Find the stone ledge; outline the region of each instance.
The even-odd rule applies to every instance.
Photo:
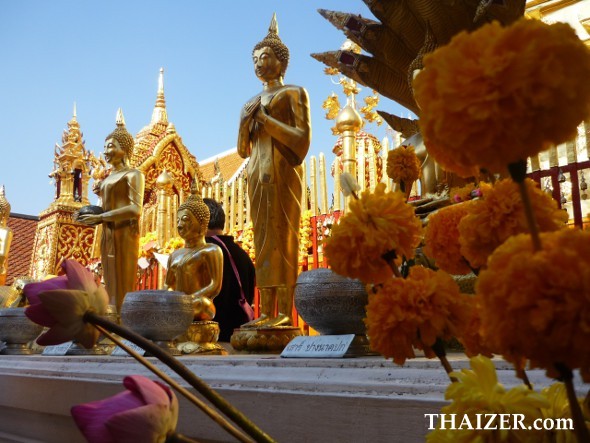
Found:
[[[410,360],[402,368],[380,357],[333,359],[284,359],[277,356],[231,355],[227,356],[181,357],[181,361],[248,416],[279,442],[353,442],[383,442],[402,441],[406,443],[424,441],[427,423],[424,414],[437,412],[444,403],[444,393],[448,385],[448,379],[438,361],[421,358]],[[138,374],[154,378],[149,371],[129,357],[96,356],[56,357],[35,355],[31,356],[0,356],[0,430],[13,438],[1,441],[83,442],[69,415],[71,405],[105,398],[122,390],[121,380],[125,375]],[[182,398],[178,431],[212,441],[232,441],[230,437]],[[507,387],[519,384],[510,365],[502,360],[496,360],[499,380]],[[542,371],[536,370],[527,372],[532,383],[538,387],[551,384]],[[469,367],[466,357],[457,354],[449,357],[454,370]]]

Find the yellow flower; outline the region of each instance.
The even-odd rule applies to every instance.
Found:
[[[185,241],[180,237],[174,237],[170,239],[169,239],[164,246],[160,251],[160,253],[165,254],[171,254],[174,250],[179,249],[184,247]]]
[[[428,151],[444,168],[464,176],[474,176],[480,166],[494,172],[505,172],[506,165],[537,154],[551,144],[559,144],[575,137],[578,124],[590,117],[590,52],[569,25],[563,23],[547,24],[537,20],[522,19],[504,28],[497,22],[485,25],[470,34],[465,31],[458,34],[446,45],[439,48],[424,58],[424,68],[414,81],[415,100],[421,105],[420,125]]]
[[[241,234],[241,246],[248,254],[253,262],[255,261],[255,251],[253,237],[253,225],[251,220],[244,228]]]
[[[550,386],[543,389],[540,393],[545,396],[550,406],[541,409],[543,418],[560,419],[567,419],[572,420],[571,410],[564,383],[554,383]],[[555,443],[577,443],[578,441],[574,431],[566,430],[558,431],[545,431],[548,435],[548,440]],[[578,399],[580,405],[586,422],[586,426],[590,429],[590,411],[584,403],[583,399]]]
[[[387,358],[392,358],[396,364],[402,365],[406,359],[415,357],[414,348],[422,349],[429,358],[435,357],[430,347],[440,338],[447,341],[458,334],[466,320],[466,305],[468,296],[461,294],[455,282],[448,274],[419,266],[413,266],[406,279],[398,278],[390,279],[381,285],[373,287],[375,292],[370,294],[366,310],[367,316],[365,320],[371,349],[380,353]]]
[[[142,257],[151,258],[153,255],[153,251],[157,249],[157,232],[151,231],[140,237],[139,244],[139,256]]]
[[[467,262],[460,252],[459,235],[458,225],[462,218],[468,214],[470,205],[474,202],[470,201],[459,204],[452,205],[441,209],[429,216],[424,239],[425,244],[424,251],[427,256],[435,260],[436,266],[451,274],[462,275],[472,272]]]
[[[472,202],[469,208],[469,214],[464,217],[459,224],[459,237],[461,254],[465,257],[474,268],[480,268],[485,265],[489,255],[510,236],[528,232],[528,226],[522,201],[517,184],[510,179],[505,179],[496,183],[492,189],[483,188],[483,198]],[[553,231],[564,227],[568,217],[566,212],[558,208],[556,202],[548,194],[544,192],[530,179],[525,180],[533,209],[540,231]]]
[[[331,236],[325,241],[324,251],[332,268],[336,273],[368,283],[379,283],[390,277],[392,273],[382,255],[394,249],[398,257],[404,256],[409,259],[413,257],[422,236],[421,222],[415,215],[414,208],[406,203],[402,193],[386,192],[385,184],[379,183],[373,193],[369,191],[363,192],[360,199],[351,201],[349,212],[339,219],[339,223],[333,228]]]
[[[303,264],[308,257],[308,252],[309,248],[313,245],[311,238],[312,233],[311,224],[312,211],[307,210],[302,213],[300,222],[299,237],[299,264]]]
[[[403,145],[398,148],[392,150],[388,152],[387,163],[387,174],[395,183],[404,182],[408,186],[420,177],[421,164],[415,152],[414,147],[410,145],[408,146]]]
[[[558,374],[554,367],[554,363],[561,363],[572,369],[581,368],[581,374],[587,383],[590,379],[590,231],[565,229],[540,235],[543,250],[535,252],[529,235],[523,234],[510,238],[489,257],[487,269],[480,273],[476,290],[481,297],[482,306],[481,313],[484,334],[491,347],[509,361],[516,363],[525,358],[530,360],[531,366],[546,368],[548,376],[556,378]]]
[[[529,389],[524,385],[517,386],[507,391],[498,381],[496,371],[493,363],[488,357],[478,356],[470,359],[471,368],[451,373],[458,381],[450,384],[446,391],[445,396],[446,400],[452,400],[451,404],[442,408],[441,412],[445,414],[456,414],[456,426],[461,429],[450,429],[447,424],[444,429],[440,424],[438,428],[428,434],[426,439],[428,443],[441,442],[472,443],[520,442],[525,443],[537,443],[543,439],[540,432],[528,429],[528,426],[532,427],[534,420],[542,418],[540,408],[549,406],[544,396]],[[467,423],[461,424],[464,420],[468,420],[472,427],[476,428],[478,423],[477,414],[521,414],[522,421],[520,426],[514,426],[514,416],[510,418],[510,429],[482,430],[478,429],[468,429]],[[484,427],[487,422],[486,418],[482,415],[480,427]],[[496,421],[495,425],[499,428],[501,424]],[[527,428],[522,431],[521,426]]]

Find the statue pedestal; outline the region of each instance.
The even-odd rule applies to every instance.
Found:
[[[273,353],[280,354],[290,341],[296,337],[302,335],[301,331],[298,327],[284,326],[279,326],[272,328],[262,328],[258,329],[250,328],[242,328],[236,329],[230,339],[230,343],[235,350],[251,353]]]
[[[177,349],[181,354],[202,355],[228,355],[227,350],[217,343],[220,331],[219,324],[214,321],[198,321],[192,323],[185,334],[178,339]]]

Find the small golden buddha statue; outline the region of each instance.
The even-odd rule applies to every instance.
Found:
[[[117,126],[113,132],[106,137],[104,151],[105,160],[112,166],[109,175],[100,182],[99,189],[103,212],[99,214],[86,214],[78,216],[78,221],[90,225],[102,224],[101,253],[101,261],[106,289],[119,314],[125,295],[136,289],[137,264],[139,252],[139,220],[142,211],[144,190],[144,177],[141,171],[129,167],[128,163],[134,147],[134,137],[127,131],[121,108],[117,114]]]
[[[185,247],[175,251],[169,256],[165,284],[168,289],[184,292],[192,296],[195,321],[209,321],[214,318],[215,310],[213,299],[221,290],[223,274],[223,253],[218,245],[206,243],[205,238],[210,216],[208,208],[198,193],[196,183],[192,183],[191,194],[184,203],[179,206],[177,213],[177,228],[179,235],[185,240]]]
[[[273,15],[267,36],[255,46],[252,54],[255,74],[263,84],[263,90],[253,97],[241,110],[237,149],[242,158],[250,157],[247,169],[249,197],[253,224],[256,255],[256,281],[260,291],[261,307],[261,317],[241,327],[260,329],[291,325],[294,290],[298,272],[298,253],[303,171],[302,164],[310,146],[311,132],[308,92],[302,87],[284,84],[283,79],[289,60],[289,51],[279,37],[276,16]]]

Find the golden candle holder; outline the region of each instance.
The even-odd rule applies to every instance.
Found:
[[[177,350],[183,354],[200,355],[228,355],[227,349],[217,343],[220,332],[219,324],[214,321],[194,321],[189,327],[186,333],[177,340]]]
[[[290,341],[296,337],[302,335],[301,331],[298,327],[286,326],[277,326],[270,328],[242,328],[236,329],[230,339],[230,343],[235,350],[250,353],[267,353],[280,354]]]

